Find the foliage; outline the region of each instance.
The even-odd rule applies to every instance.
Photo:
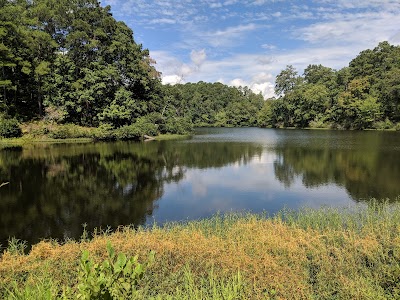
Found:
[[[52,128],[48,134],[48,137],[56,139],[78,138],[90,138],[92,135],[92,130],[87,128],[83,127],[73,124],[65,124],[63,125],[59,125]]]
[[[275,85],[275,93],[278,95],[287,94],[294,90],[297,85],[301,83],[301,77],[298,77],[298,73],[292,65],[287,65],[286,68],[279,73],[276,78]]]
[[[20,129],[19,122],[15,119],[0,119],[0,138],[9,138],[20,137],[22,134],[21,127]]]
[[[381,130],[385,130],[394,128],[394,124],[387,118],[383,121],[379,121],[374,123],[372,127],[375,129]]]
[[[137,140],[141,138],[145,135],[157,135],[158,131],[157,132],[157,127],[155,124],[147,122],[145,119],[139,118],[135,124],[123,126],[115,130],[116,138],[122,140],[128,140],[135,139]]]
[[[148,261],[144,264],[138,263],[138,256],[128,257],[123,253],[116,255],[115,250],[108,241],[107,246],[108,258],[100,264],[92,261],[89,257],[89,252],[84,250],[81,257],[80,266],[80,270],[78,274],[78,290],[77,299],[83,299],[87,300],[92,299],[131,299],[137,292],[137,287],[139,282],[142,278],[148,266],[152,264],[154,260],[154,252],[150,253]]]
[[[211,83],[199,82],[197,83],[178,84],[173,86],[167,85],[163,87],[165,103],[161,114],[166,117],[167,129],[170,132],[186,132],[190,130],[192,122],[195,126],[209,126],[230,127],[235,126],[239,127],[246,126],[257,126],[257,114],[263,105],[264,101],[261,94],[256,94],[246,87],[229,87],[220,83]],[[176,123],[177,128],[174,128]]]
[[[391,129],[400,119],[400,80],[400,46],[393,46],[386,42],[382,42],[375,49],[362,51],[357,57],[350,62],[349,66],[337,71],[321,65],[309,65],[304,71],[303,76],[298,76],[294,66],[287,66],[276,78],[275,93],[280,96],[265,107],[263,112],[259,112],[259,124],[263,127],[328,127],[348,129],[366,129],[370,128]]]
[[[1,70],[0,89],[0,101],[9,115],[25,120],[44,117],[57,122],[65,122],[89,126],[97,126],[100,122],[113,123],[115,127],[131,123],[138,117],[159,109],[160,103],[159,87],[160,83],[159,74],[154,67],[148,51],[134,41],[132,31],[122,22],[118,22],[112,17],[109,6],[103,7],[96,0],[70,1],[40,0],[38,1],[3,1],[0,10],[0,62]]]
[[[149,51],[135,41],[132,29],[112,17],[110,5],[104,7],[96,0],[68,1],[64,0],[12,1],[1,0],[0,11],[0,113],[21,122],[42,120],[63,124],[73,124],[88,127],[110,126],[114,129],[122,128],[119,135],[125,138],[133,138],[146,131],[154,131],[142,118],[158,116],[154,123],[160,133],[188,133],[193,126],[241,127],[246,126],[277,127],[327,127],[350,129],[387,128],[388,120],[394,124],[400,123],[400,47],[382,41],[373,49],[364,50],[350,62],[349,66],[337,71],[325,66],[312,64],[306,67],[302,75],[290,64],[275,77],[275,92],[278,98],[265,105],[261,94],[256,94],[247,87],[232,87],[219,83],[207,83],[203,82],[161,86],[160,74],[155,68]],[[102,129],[96,133],[99,139],[116,139],[118,134]],[[61,138],[76,134],[64,128],[52,135]]]
[[[36,291],[45,295],[45,291],[74,298],[79,294],[98,298],[108,295],[117,295],[116,299],[129,290],[131,299],[214,299],[218,298],[237,299],[397,299],[400,295],[400,253],[399,234],[400,210],[399,205],[377,204],[372,201],[368,207],[362,206],[345,209],[324,208],[320,209],[302,209],[296,212],[286,210],[273,217],[248,214],[216,215],[212,218],[180,224],[168,224],[161,228],[154,225],[150,230],[126,228],[111,234],[96,234],[91,241],[69,242],[62,245],[46,242],[36,244],[28,255],[4,252],[0,262],[0,297],[9,299],[32,287],[32,283],[38,283]],[[139,259],[148,259],[150,250],[157,252],[157,258],[152,265],[138,263]],[[115,245],[115,252],[109,249],[106,255],[103,250],[109,242]],[[141,271],[139,265],[145,267]]]
[[[193,129],[193,125],[189,119],[182,117],[176,117],[174,118],[169,118],[166,122],[164,131],[169,133],[176,134],[186,134],[191,133]]]

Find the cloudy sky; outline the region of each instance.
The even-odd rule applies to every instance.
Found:
[[[308,64],[320,64],[336,69],[344,67],[362,50],[375,47],[380,42],[386,40],[393,44],[400,45],[400,0],[240,0],[102,0],[102,5],[111,5],[113,16],[118,20],[124,21],[134,32],[134,39],[150,50],[150,54],[157,62],[156,68],[162,72],[163,83],[178,83],[205,81],[210,82],[218,81],[233,86],[246,85],[267,97],[273,96],[274,78],[288,64],[294,65],[301,75]]]

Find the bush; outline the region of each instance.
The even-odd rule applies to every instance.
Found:
[[[166,132],[174,134],[186,134],[190,133],[193,129],[193,124],[187,118],[178,117],[167,120],[165,127],[166,127]]]
[[[372,127],[375,129],[380,130],[391,129],[395,126],[394,125],[387,117],[385,120],[386,121],[378,121],[374,123]]]
[[[154,260],[154,252],[150,253],[148,261],[144,264],[138,263],[138,256],[128,257],[122,253],[117,256],[114,249],[108,241],[107,246],[108,258],[100,264],[93,262],[89,257],[89,253],[86,249],[82,254],[78,281],[78,288],[79,292],[77,298],[82,299],[132,299],[137,293],[136,289],[140,280],[148,267]]]
[[[134,124],[139,130],[142,134],[143,135],[147,135],[154,136],[158,134],[158,127],[149,117],[145,116],[137,119],[136,123]]]
[[[13,119],[2,119],[4,120],[0,120],[0,137],[5,138],[21,137],[22,133],[21,129],[17,120]]]
[[[130,140],[137,139],[137,140],[141,138],[142,134],[142,133],[136,125],[137,124],[134,124],[130,125],[126,125],[119,128],[114,131],[116,139],[125,140]]]
[[[116,139],[125,140],[137,140],[141,139],[144,135],[148,135],[153,136],[158,134],[158,130],[157,125],[151,122],[150,121],[146,115],[145,117],[141,117],[137,119],[137,121],[133,124],[123,126],[114,130]]]
[[[22,130],[23,134],[27,134],[35,137],[39,137],[46,136],[51,130],[52,125],[48,123],[41,121],[34,121],[32,122],[26,123],[22,125]]]
[[[328,123],[324,122],[325,121],[321,119],[318,119],[310,121],[309,126],[311,128],[329,128],[332,126]]]
[[[60,125],[54,128],[48,135],[51,138],[57,139],[78,138],[88,138],[92,137],[92,132],[90,129],[73,124],[67,124],[63,125]]]
[[[92,135],[92,139],[93,138],[96,140],[113,140],[117,139],[115,130],[111,124],[105,123],[96,128]]]

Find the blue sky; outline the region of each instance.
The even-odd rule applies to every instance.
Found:
[[[375,47],[380,42],[386,40],[393,44],[400,45],[400,0],[322,0],[318,1],[270,0],[102,0],[102,5],[111,5],[113,15],[117,20],[124,21],[134,32],[134,40],[150,50],[150,54],[157,62],[156,67],[162,74],[163,83],[179,83],[203,81],[210,82],[218,81],[233,86],[247,85],[256,92],[261,92],[266,98],[273,96],[274,81],[277,74],[289,64],[294,65],[300,74],[310,64],[320,64],[336,69],[344,67],[362,50]]]

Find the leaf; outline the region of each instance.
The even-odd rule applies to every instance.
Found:
[[[122,285],[122,286],[125,290],[129,292],[131,289],[131,285],[129,283],[125,282],[124,282],[120,284]]]
[[[107,241],[107,251],[110,258],[114,258],[115,254],[115,251],[113,247],[112,246],[110,241]]]
[[[117,272],[119,272],[118,273],[122,271],[126,263],[127,259],[125,254],[121,253],[118,256],[116,264],[114,266],[114,273]]]
[[[81,261],[87,261],[89,257],[89,251],[87,250],[85,250],[82,252]]]

